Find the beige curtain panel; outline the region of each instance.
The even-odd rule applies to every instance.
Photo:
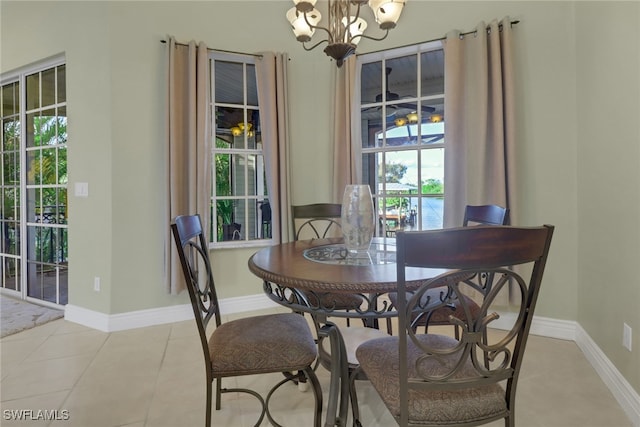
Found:
[[[187,45],[180,44],[172,37],[168,37],[167,69],[168,73],[168,98],[166,114],[166,184],[165,271],[167,291],[175,295],[186,289],[176,248],[171,235],[169,224],[176,216],[199,213],[205,230],[209,230],[210,190],[210,157],[207,103],[209,89],[208,50],[205,44],[192,41]]]
[[[356,56],[351,56],[345,60],[342,67],[335,67],[334,115],[333,144],[333,203],[341,203],[345,187],[349,184],[355,184],[360,181],[359,160],[356,156],[354,141],[359,141],[359,126],[352,121],[354,108],[355,93],[356,67]]]
[[[287,73],[288,55],[270,52],[263,52],[256,62],[257,85],[258,97],[260,108],[260,121],[269,201],[272,209],[272,237],[275,243],[285,242],[293,240],[291,226],[292,222],[290,208],[290,167],[288,114]]]
[[[448,33],[444,44],[445,54],[445,152],[445,174],[446,190],[444,205],[444,227],[461,226],[463,218],[465,205],[495,204],[510,208],[511,218],[515,218],[515,125],[512,47],[512,33],[510,20],[507,16],[500,23],[496,20],[487,25],[482,21],[473,33],[462,36],[458,30]]]
[[[507,17],[500,22],[494,20],[487,26],[484,22],[480,22],[473,33],[462,36],[457,30],[448,33],[444,44],[445,54],[445,176],[446,188],[444,204],[444,227],[462,226],[465,205],[496,204],[510,209],[510,219],[515,218],[515,130],[514,93],[511,20]],[[497,303],[506,306],[516,294],[509,286],[508,292],[501,293],[496,299]],[[477,295],[469,294],[478,301]]]

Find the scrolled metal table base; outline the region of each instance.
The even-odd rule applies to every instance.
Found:
[[[348,369],[346,349],[343,338],[336,325],[325,318],[328,316],[364,319],[368,325],[374,325],[379,319],[396,317],[397,313],[388,301],[379,303],[378,299],[383,294],[357,294],[363,297],[363,306],[348,311],[337,310],[332,306],[322,304],[324,293],[315,291],[305,290],[304,293],[295,288],[264,281],[264,290],[267,296],[278,304],[291,308],[293,312],[309,313],[323,324],[317,331],[319,340],[329,339],[331,353],[330,358],[331,372],[329,398],[327,405],[327,416],[325,422],[325,427],[346,427],[350,393],[351,381]],[[309,299],[310,294],[315,297],[316,304],[310,304]],[[285,378],[285,382],[290,379]]]

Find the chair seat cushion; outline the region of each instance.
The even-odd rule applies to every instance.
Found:
[[[439,425],[444,425],[485,420],[507,413],[505,393],[500,385],[494,384],[474,388],[451,391],[409,390],[409,422]],[[394,417],[400,417],[399,352],[399,337],[387,337],[369,341],[361,345],[356,352],[357,359],[365,373]],[[418,335],[418,339],[430,347],[452,348],[458,341],[446,336],[433,334]],[[408,365],[409,377],[416,377],[415,360],[425,354],[408,339]],[[431,374],[442,370],[439,363],[432,359],[425,367]],[[468,367],[460,375],[477,375],[468,363]]]
[[[311,365],[317,357],[317,348],[308,324],[302,315],[293,313],[281,313],[240,319],[224,323],[215,330],[209,340],[209,349],[211,356],[213,377],[220,377],[300,370]]]
[[[429,321],[429,325],[446,325],[451,324],[449,320],[449,316],[453,316],[465,322],[466,317],[461,304],[453,300],[449,306],[444,306],[434,310]],[[426,303],[428,297],[431,301],[437,301],[441,298],[440,294],[448,292],[446,287],[438,287],[427,290],[421,299],[421,303]],[[466,302],[473,318],[476,318],[480,310],[478,304],[465,294],[461,296]],[[414,325],[419,326],[424,326],[427,322],[428,316],[421,316]],[[388,296],[393,305],[397,307],[397,293],[389,293]],[[407,293],[407,299],[411,298],[412,293]]]

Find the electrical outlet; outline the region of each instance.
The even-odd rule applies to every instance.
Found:
[[[623,345],[627,350],[632,351],[632,330],[630,326],[625,323],[623,325]]]
[[[100,292],[101,288],[101,286],[100,277],[94,277],[94,291],[99,292]]]

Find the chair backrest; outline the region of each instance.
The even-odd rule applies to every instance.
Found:
[[[209,350],[207,334],[207,327],[211,319],[215,320],[216,327],[221,324],[221,320],[217,295],[210,262],[208,246],[202,228],[201,220],[199,215],[177,216],[171,226],[185,279],[203,348],[206,363],[211,360]]]
[[[408,413],[407,402],[410,389],[457,390],[487,386],[506,380],[505,398],[509,409],[514,401],[517,380],[548,254],[554,227],[550,226],[523,228],[506,226],[500,227],[479,225],[474,227],[462,227],[440,230],[397,233],[397,268],[399,328],[401,418]],[[463,320],[449,315],[450,323],[462,329],[459,341],[447,338],[439,341],[434,334],[419,334],[412,329],[412,317],[449,305],[453,302],[460,305],[465,314]],[[414,267],[451,269],[445,273],[422,284],[408,301],[402,297],[408,289],[405,280],[405,270]],[[509,313],[500,325],[505,331],[486,332],[500,316],[494,312],[496,295],[511,289],[517,306],[510,306]],[[457,296],[473,291],[480,310],[473,315],[466,299]],[[407,342],[415,343],[419,354],[411,353],[407,356]]]
[[[342,204],[327,203],[312,204],[292,206],[292,217],[294,234],[295,240],[335,237],[339,237],[342,235],[340,223]]]
[[[471,224],[496,225],[505,225],[509,224],[509,209],[496,205],[467,205],[465,208],[464,220],[463,221],[463,226],[467,226]]]

